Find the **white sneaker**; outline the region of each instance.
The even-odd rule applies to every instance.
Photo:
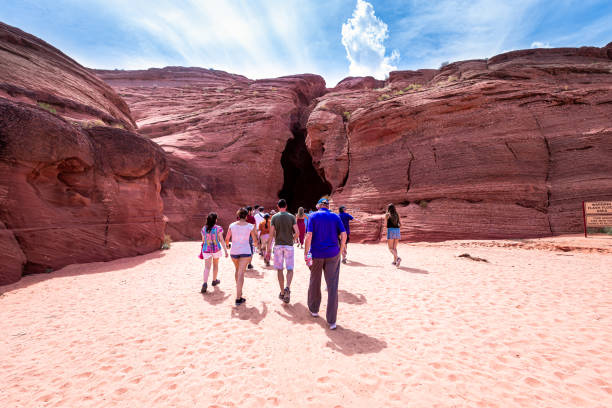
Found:
[[[312,317],[319,317],[319,314],[317,313],[310,312]]]
[[[331,329],[329,330],[335,330],[337,327],[336,323],[332,323],[334,324],[330,324],[329,328]]]

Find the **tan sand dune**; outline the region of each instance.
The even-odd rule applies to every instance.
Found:
[[[171,250],[112,262],[73,265],[48,275],[27,276],[15,285],[0,287],[0,407],[261,407],[612,407],[612,240],[573,239],[509,241],[461,241],[436,244],[401,244],[402,267],[396,270],[384,245],[350,245],[349,256],[352,261],[341,269],[338,330],[330,331],[322,318],[310,318],[306,305],[308,273],[302,259],[298,259],[290,306],[279,302],[276,274],[257,257],[245,283],[246,305],[234,308],[233,270],[229,259],[221,259],[220,286],[205,295],[200,294],[202,263],[197,257],[198,242],[174,243]],[[457,256],[464,253],[488,260],[482,263]]]

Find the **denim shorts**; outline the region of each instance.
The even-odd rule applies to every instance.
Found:
[[[401,239],[400,228],[387,228],[387,239]]]
[[[251,254],[238,254],[236,255],[232,254],[231,257],[235,259],[251,257],[253,255]]]

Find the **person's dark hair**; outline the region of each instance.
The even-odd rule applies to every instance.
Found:
[[[213,212],[210,212],[207,217],[205,230],[206,232],[210,232],[215,225],[215,224],[217,220],[217,214]]]
[[[264,215],[264,219],[267,220],[270,218],[270,214],[267,213]]]
[[[254,208],[254,210],[258,210],[260,206],[259,205],[255,205]]]
[[[285,199],[280,199],[277,204],[279,208],[285,208],[287,207],[287,203]]]
[[[240,208],[237,212],[236,214],[239,219],[246,219],[248,212],[247,208]]]
[[[392,222],[397,225],[397,224],[399,221],[399,216],[394,205],[393,203],[389,204],[387,208],[387,212],[389,215]]]
[[[252,211],[252,207],[251,206],[247,206],[246,209],[249,213],[250,212]]]
[[[340,206],[339,208],[339,212],[342,213],[346,212],[345,211],[345,206]]]

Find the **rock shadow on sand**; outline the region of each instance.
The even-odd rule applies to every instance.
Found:
[[[202,294],[203,300],[207,301],[210,305],[217,305],[222,303],[232,295],[227,294],[217,286],[215,286],[212,290]]]
[[[126,258],[121,258],[108,261],[96,261],[88,263],[72,264],[63,267],[58,270],[46,273],[26,274],[17,282],[7,285],[2,288],[4,293],[10,292],[18,289],[22,289],[47,280],[56,278],[105,273],[114,271],[134,268],[143,263],[144,263],[165,257],[165,252],[160,250],[149,253]]]
[[[378,353],[388,346],[386,342],[360,332],[346,328],[339,324],[336,330],[330,330],[324,317],[315,318],[311,316],[307,307],[299,302],[293,305],[284,305],[283,309],[287,313],[276,312],[277,314],[295,324],[317,324],[325,331],[330,340],[326,344],[326,346],[347,356],[358,354]]]
[[[232,308],[231,314],[232,318],[238,318],[242,320],[247,320],[254,324],[258,324],[265,318],[268,313],[268,309],[266,304],[262,302],[262,309],[261,313],[256,307],[249,307],[243,304],[243,305]]]

